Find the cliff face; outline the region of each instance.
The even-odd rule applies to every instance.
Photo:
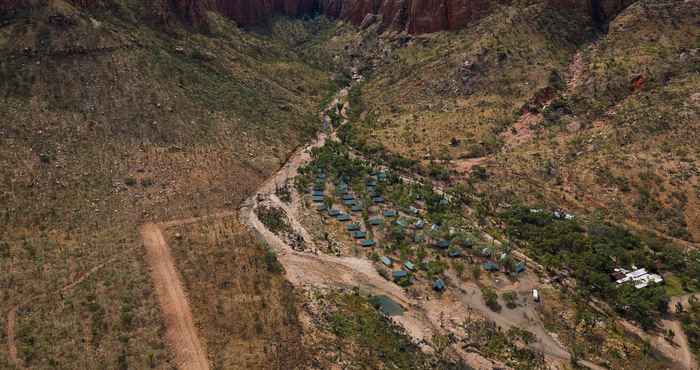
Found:
[[[322,13],[329,17],[345,20],[359,26],[368,14],[380,15],[382,19],[382,29],[404,30],[415,34],[458,29],[488,14],[496,5],[508,3],[512,0],[214,0],[216,10],[236,21],[239,25],[249,26],[263,21],[275,13],[293,16],[314,13]],[[579,9],[588,14],[596,21],[603,22],[613,17],[636,0],[548,0],[549,5]]]
[[[411,33],[422,33],[457,29],[489,12],[493,5],[506,0],[214,0],[214,9],[236,21],[240,26],[248,26],[261,22],[276,13],[292,16],[315,13],[322,13],[329,17],[344,20],[357,25],[361,24],[368,14],[374,14],[382,16],[382,29],[389,29],[406,30]]]
[[[380,15],[382,20],[382,30],[390,29],[401,30],[416,34],[458,29],[486,15],[497,5],[510,2],[510,0],[150,0],[161,17],[165,20],[174,15],[194,25],[199,25],[205,22],[205,9],[215,10],[232,19],[242,26],[249,26],[262,22],[277,13],[292,16],[320,13],[332,18],[341,19],[359,26],[368,14]],[[613,17],[636,0],[547,0],[549,5],[572,8],[578,8],[587,13],[596,21],[602,22]],[[0,2],[0,11],[7,11],[19,6],[27,0],[5,0]],[[74,5],[85,8],[93,5],[100,0],[70,0]]]

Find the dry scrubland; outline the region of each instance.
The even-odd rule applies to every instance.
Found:
[[[91,368],[98,363],[107,368],[170,368],[175,364],[163,340],[164,328],[145,263],[138,231],[140,224],[206,214],[212,209],[235,208],[266,176],[282,164],[290,151],[314,132],[319,105],[335,90],[322,54],[312,66],[272,33],[244,33],[228,21],[210,13],[212,29],[201,33],[175,22],[165,25],[151,22],[141,1],[104,2],[89,12],[81,12],[61,0],[2,18],[0,37],[0,246],[0,321],[3,325],[0,350],[0,368],[11,368],[5,331],[7,315],[17,304],[15,333],[19,360],[31,368]],[[73,287],[60,291],[94,269],[93,273]],[[279,25],[293,27],[300,29],[300,22]]]
[[[463,31],[358,43],[354,52],[378,55],[369,62],[377,66],[372,79],[354,94],[365,104],[364,123],[355,126],[355,139],[369,150],[397,154],[427,167],[431,159],[438,169],[431,172],[438,176],[451,169],[458,179],[474,165],[480,165],[479,176],[470,177],[477,190],[483,192],[492,206],[519,201],[583,211],[602,210],[610,219],[625,220],[635,228],[686,241],[700,242],[700,185],[698,181],[698,146],[700,123],[699,69],[700,61],[700,34],[696,25],[700,10],[696,2],[669,2],[639,1],[625,10],[608,25],[597,28],[570,11],[549,9],[541,4],[506,7]]]
[[[299,367],[307,355],[302,347],[302,329],[297,310],[298,301],[293,288],[284,278],[281,266],[261,242],[255,239],[246,227],[240,224],[237,216],[171,229],[167,238],[173,252],[177,267],[183,278],[184,288],[188,293],[194,317],[202,339],[206,346],[212,368],[231,369],[262,368],[285,369]]]

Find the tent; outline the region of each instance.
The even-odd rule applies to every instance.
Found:
[[[433,284],[433,289],[436,291],[440,292],[444,291],[445,287],[445,284],[443,280],[439,278],[435,280]]]
[[[363,247],[371,247],[375,245],[376,243],[374,240],[370,239],[365,239],[360,241],[360,245]]]

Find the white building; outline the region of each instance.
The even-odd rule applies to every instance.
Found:
[[[634,283],[635,288],[640,289],[646,287],[651,283],[662,283],[663,279],[660,275],[656,274],[648,273],[644,268],[631,271],[621,268],[617,268],[614,270],[617,276],[622,275],[622,277],[616,280],[616,284],[620,285],[625,283],[630,282]]]

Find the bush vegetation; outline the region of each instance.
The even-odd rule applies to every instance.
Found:
[[[579,295],[593,294],[608,301],[619,312],[625,316],[638,322],[646,328],[652,327],[660,316],[666,312],[668,300],[664,288],[659,286],[651,286],[644,289],[637,289],[628,285],[617,287],[611,276],[615,267],[629,268],[633,265],[651,272],[663,273],[668,270],[679,274],[686,283],[686,287],[696,286],[699,276],[694,273],[700,269],[700,262],[692,259],[685,260],[677,249],[671,246],[664,246],[658,241],[646,241],[620,227],[600,222],[582,223],[577,220],[558,219],[548,212],[532,212],[526,207],[516,207],[500,215],[507,225],[507,233],[513,239],[523,242],[530,255],[551,271],[571,270],[577,283],[577,291]]]

